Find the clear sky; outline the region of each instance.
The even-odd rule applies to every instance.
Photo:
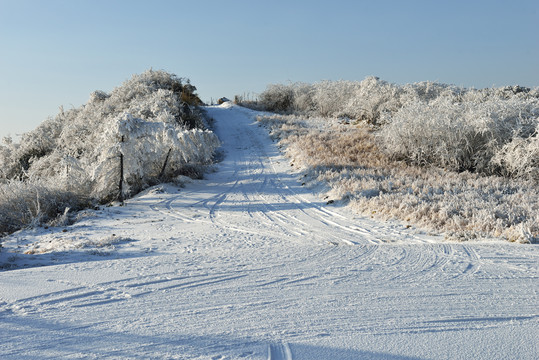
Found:
[[[132,75],[149,69],[164,70],[190,79],[204,102],[224,96],[231,98],[236,94],[260,93],[270,83],[329,80],[361,80],[372,74],[393,83],[409,83],[429,80],[476,88],[519,84],[531,87],[539,86],[539,0],[484,1],[464,0],[441,1],[387,0],[315,1],[273,0],[269,1],[147,0],[0,0],[0,136],[28,131],[47,118],[56,115],[61,104],[65,108],[78,107],[87,101],[91,92],[98,89],[109,92]]]

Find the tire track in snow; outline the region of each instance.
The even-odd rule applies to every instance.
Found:
[[[268,177],[263,159],[259,154],[264,152],[262,145],[253,132],[247,127],[242,127],[244,134],[241,138],[249,142],[248,146],[239,148],[245,150],[250,150],[248,155],[244,150],[236,156],[242,160],[244,167],[242,174],[242,180],[239,185],[239,189],[243,198],[247,204],[244,208],[249,217],[256,217],[267,229],[277,227],[276,235],[300,236],[304,236],[305,232],[297,230],[284,220],[287,218],[274,209],[266,200],[261,203],[255,200],[253,196],[258,194],[262,191],[267,189]]]
[[[479,269],[478,263],[479,257],[476,250],[472,247],[467,245],[463,245],[462,247],[467,256],[466,258],[470,261],[469,262],[463,272],[464,273],[466,273],[475,274]]]
[[[405,230],[382,224],[363,228],[360,221],[356,223],[338,212],[310,200],[298,191],[293,175],[281,173],[274,159],[268,153],[263,142],[259,137],[268,134],[258,134],[252,125],[242,125],[240,120],[234,127],[229,122],[223,125],[228,133],[224,135],[226,157],[221,165],[222,169],[212,177],[205,191],[216,191],[205,199],[190,199],[189,193],[175,194],[172,199],[166,199],[154,206],[152,210],[158,210],[182,221],[209,224],[227,231],[232,231],[267,237],[300,239],[305,241],[338,245],[365,246],[364,244],[383,244],[387,238],[402,238]],[[454,254],[447,253],[452,247],[444,246],[429,247],[428,254],[405,247],[401,252],[370,266],[407,267],[413,271],[400,274],[392,273],[393,278],[405,281],[411,281],[427,272],[441,274],[453,268],[450,259]],[[366,247],[365,257],[357,260],[369,264],[372,260],[377,247]],[[220,123],[219,109],[212,109],[212,116]],[[413,234],[406,233],[410,240],[426,244]],[[467,271],[473,271],[473,264]],[[193,213],[199,214],[195,219]]]
[[[272,344],[268,345],[268,360],[293,360],[292,352],[288,344],[286,343],[280,343],[276,344]]]
[[[395,276],[390,277],[388,280],[395,280],[413,282],[419,278],[423,278],[429,274],[440,274],[439,269],[448,262],[447,258],[444,254],[446,247],[442,245],[443,246],[428,246],[429,252],[424,248],[402,247],[402,256],[394,263],[386,265],[389,267],[395,268],[399,266],[408,270],[404,272],[397,272]]]
[[[215,192],[205,199],[189,200],[189,193],[176,194],[172,199],[166,199],[152,208],[186,222],[198,222],[212,225],[227,231],[231,231],[276,238],[294,238],[312,242],[339,245],[361,246],[383,244],[387,238],[402,238],[405,230],[383,224],[367,227],[361,226],[361,222],[355,223],[338,212],[310,200],[296,189],[299,184],[294,183],[293,176],[280,172],[274,159],[270,156],[252,125],[240,125],[225,129],[234,134],[225,138],[229,140],[225,152],[227,156],[221,165],[224,175],[218,173],[213,176],[207,189]],[[377,246],[366,246],[364,254],[355,260],[369,267],[384,266],[395,269],[401,268],[409,271],[397,272],[389,272],[385,280],[396,279],[407,282],[412,282],[423,276],[443,276],[451,272],[455,277],[474,274],[477,270],[477,259],[472,248],[456,255],[453,246],[426,243],[413,234],[407,233],[409,240],[424,244],[430,251],[419,250],[404,246],[400,251],[392,253],[392,258],[376,258]],[[212,116],[219,121],[218,108]],[[468,261],[468,265],[461,271],[453,271],[461,268]],[[195,212],[200,215],[195,218],[191,215]]]
[[[177,276],[168,276],[155,279],[155,276],[138,277],[94,284],[81,284],[68,282],[76,286],[70,289],[52,292],[11,302],[0,303],[0,313],[5,310],[25,314],[41,311],[46,308],[83,308],[110,304],[116,302],[125,301],[148,295],[154,292],[164,292],[174,290],[183,290],[216,286],[231,281],[237,280],[248,276],[248,273],[238,271],[219,274],[201,274]]]
[[[322,213],[327,218],[328,213],[321,210],[311,202],[303,198],[299,199],[282,180],[271,159],[265,151],[260,141],[253,141],[254,147],[258,150],[258,154],[252,164],[257,164],[257,166],[253,166],[264,178],[259,188],[253,192],[261,200],[266,209],[275,216],[271,219],[280,223],[284,230],[294,228],[293,233],[298,236],[307,236],[313,234],[312,228],[316,228],[318,233],[323,233],[329,242],[335,244],[355,245],[357,243],[341,236],[334,235],[334,231],[329,231],[332,225],[339,225],[310,212],[306,209],[312,208]],[[272,205],[268,199],[268,194],[275,192],[283,204],[292,205],[295,210],[300,212],[298,214],[307,218],[304,222],[299,216],[292,216],[289,212],[280,212]],[[245,131],[249,134],[249,139],[255,139],[256,137],[250,129],[246,127]],[[344,227],[342,229],[348,230],[348,228]],[[271,183],[271,187],[267,186]]]
[[[216,176],[208,188],[218,190],[213,194],[204,200],[188,201],[190,193],[175,194],[172,198],[166,199],[149,206],[152,210],[188,223],[200,223],[211,224],[228,230],[256,235],[307,239],[334,244],[357,245],[358,241],[350,239],[354,237],[365,238],[372,243],[373,234],[355,226],[342,225],[334,220],[343,217],[339,214],[325,210],[295,193],[284,183],[258,137],[249,127],[241,126],[231,139],[233,140],[226,152],[229,159],[225,161],[225,177]],[[222,218],[218,215],[222,212],[226,212],[227,216]],[[232,214],[228,209],[235,209]],[[227,165],[227,161],[232,163]]]

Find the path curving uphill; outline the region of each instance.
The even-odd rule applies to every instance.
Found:
[[[35,243],[110,244],[77,251],[58,251],[40,255],[16,254],[18,269],[0,272],[0,358],[229,359],[424,359],[431,358],[472,359],[537,359],[537,334],[539,329],[538,278],[539,246],[500,243],[449,243],[396,223],[380,223],[357,216],[334,204],[328,204],[305,189],[287,161],[255,120],[255,112],[227,104],[206,109],[215,120],[215,130],[222,142],[223,161],[203,180],[195,181],[181,188],[170,185],[157,186],[126,202],[126,206],[106,208],[69,227],[16,233],[8,239],[4,253]]]

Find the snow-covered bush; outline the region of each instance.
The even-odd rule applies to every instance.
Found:
[[[266,117],[259,119],[272,129],[272,133],[298,165],[303,166],[308,178],[329,184],[328,197],[345,200],[362,213],[387,219],[396,218],[425,228],[445,232],[450,239],[467,239],[481,237],[501,237],[511,241],[539,242],[539,121],[539,88],[530,89],[517,86],[476,90],[429,82],[401,85],[390,84],[372,76],[360,82],[327,82],[270,86],[260,99],[267,101],[280,98],[279,91],[284,92],[289,106],[284,110],[302,117]]]
[[[460,173],[432,167],[428,169],[393,160],[388,154],[380,149],[379,139],[372,127],[362,124],[354,127],[336,119],[273,115],[259,117],[258,121],[270,128],[271,135],[277,139],[297,168],[301,169],[306,175],[304,179],[307,185],[323,183],[328,186],[326,197],[333,200],[342,200],[364,215],[384,219],[398,219],[407,226],[412,224],[431,231],[442,232],[451,240],[465,240],[495,237],[517,242],[539,242],[539,192],[533,179],[510,179],[499,176],[484,176],[468,172]],[[537,162],[537,135],[526,141],[508,145],[503,158],[510,162],[511,156],[531,162]]]
[[[380,148],[396,159],[401,159],[416,165],[429,166],[433,165],[456,171],[464,170],[486,174],[497,174],[537,179],[537,161],[534,154],[539,117],[539,88],[531,89],[517,86],[476,90],[429,82],[401,85],[391,84],[374,77],[368,77],[361,82],[339,81],[324,81],[313,84],[298,83],[286,85],[270,85],[261,95],[261,102],[269,110],[298,114],[310,117],[348,118],[353,122],[367,122],[379,130],[378,139]]]
[[[69,190],[55,179],[49,180],[33,180],[27,181],[13,180],[0,185],[0,235],[15,231],[27,225],[49,223],[68,210],[77,210],[89,205],[89,199],[79,193],[74,189]]]
[[[414,164],[427,166],[434,165],[454,171],[470,171],[485,174],[498,174],[516,176],[532,176],[537,173],[537,157],[533,155],[536,142],[532,136],[539,127],[539,99],[521,99],[514,97],[503,99],[492,97],[482,100],[459,103],[451,97],[440,97],[430,102],[418,101],[410,102],[396,112],[386,115],[384,122],[387,124],[379,130],[379,138],[385,150],[393,157],[406,160]]]
[[[340,113],[334,114],[339,116],[343,115],[352,119],[365,121],[371,124],[378,124],[382,113],[396,110],[402,105],[401,97],[406,94],[401,87],[391,84],[374,77],[369,77],[360,82],[353,92],[349,96],[349,98],[342,108]]]
[[[10,192],[19,180],[31,185],[30,187],[55,185],[49,193],[39,188],[39,194],[57,194],[61,198],[63,193],[103,202],[130,195],[149,185],[184,174],[202,173],[205,166],[211,162],[213,153],[219,143],[212,131],[205,130],[201,113],[195,106],[202,103],[195,92],[196,88],[186,80],[166,72],[149,70],[130,79],[109,94],[99,91],[92,93],[87,103],[79,108],[65,110],[61,108],[57,116],[46,120],[34,130],[23,135],[19,144],[6,138],[0,148],[0,183],[9,184],[3,191]],[[29,214],[39,219],[37,212],[24,210],[25,215],[15,215],[25,220]],[[0,214],[8,210],[6,203],[2,203],[5,209],[0,208]],[[14,221],[15,227],[27,221]],[[21,189],[26,185],[17,183]],[[36,208],[31,203],[27,208]]]
[[[336,82],[328,81],[322,81],[317,83],[310,92],[311,96],[311,100],[314,105],[312,108],[315,114],[321,116],[328,116],[332,117],[337,116],[342,113],[345,105],[352,97],[354,93],[358,88],[358,84],[350,81],[340,81]],[[298,102],[294,101],[295,109],[302,109],[304,101]]]
[[[505,144],[502,148],[497,151],[492,160],[493,164],[498,165],[507,174],[514,177],[527,178],[537,181],[539,178],[539,124],[537,124],[535,132],[533,136],[525,137],[516,136],[509,142]]]
[[[381,112],[395,109],[400,107],[400,96],[404,93],[401,87],[382,81],[375,77],[369,77],[360,82],[346,81],[322,81],[314,84],[296,83],[287,85],[277,84],[269,85],[265,91],[260,95],[260,102],[267,110],[291,113],[290,112],[312,116],[337,117],[345,117],[358,120],[365,120],[373,123],[377,122]]]
[[[278,84],[270,84],[267,88],[261,95],[260,100],[267,110],[272,111],[290,111],[293,104],[294,97],[293,88],[289,86]]]
[[[191,172],[192,168],[210,163],[215,149],[220,145],[216,135],[207,130],[198,129],[184,130],[167,121],[157,122],[145,121],[139,118],[135,118],[128,113],[124,113],[115,120],[114,126],[103,133],[101,142],[104,146],[91,170],[91,179],[95,185],[93,194],[99,198],[106,198],[114,194],[118,190],[117,183],[108,181],[109,178],[120,179],[123,173],[123,196],[128,196],[164,179],[170,179],[178,175]],[[123,159],[123,170],[119,164],[119,158]]]

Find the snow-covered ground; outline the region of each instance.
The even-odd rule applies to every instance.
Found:
[[[0,262],[9,270],[0,271],[0,359],[106,358],[221,359],[531,359],[539,358],[538,246],[503,243],[450,243],[399,223],[378,223],[353,214],[337,203],[328,203],[301,186],[301,179],[254,120],[254,112],[227,104],[207,109],[223,145],[223,160],[205,180],[194,181],[181,188],[170,185],[156,186],[121,205],[83,213],[78,223],[65,227],[21,231],[8,238],[0,255]]]

